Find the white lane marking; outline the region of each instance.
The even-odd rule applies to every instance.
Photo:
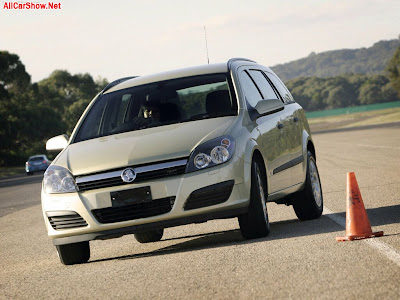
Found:
[[[384,146],[373,145],[363,144],[356,144],[357,146],[368,147],[372,148],[385,149],[396,149],[400,150],[400,147]]]
[[[395,263],[400,267],[400,254],[396,249],[389,245],[381,241],[376,238],[370,238],[372,239],[368,239],[360,240],[365,243],[372,248],[376,249],[377,250],[383,255]],[[327,207],[324,207],[324,212],[323,214],[325,215],[334,221],[334,222],[343,227],[346,227],[346,219],[337,215]]]

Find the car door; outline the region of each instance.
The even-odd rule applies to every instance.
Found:
[[[304,172],[305,168],[302,166],[305,162],[303,151],[303,142],[302,133],[303,129],[302,120],[303,120],[302,113],[302,108],[294,100],[292,96],[288,90],[279,78],[274,74],[269,72],[265,72],[266,76],[269,78],[271,82],[280,94],[281,98],[284,102],[288,120],[287,125],[287,134],[290,144],[291,167],[292,181],[292,185],[294,185],[304,181]]]
[[[265,161],[268,174],[268,190],[269,194],[273,193],[288,187],[291,183],[291,173],[288,167],[290,164],[290,153],[289,144],[286,135],[286,130],[285,126],[288,120],[285,109],[280,111],[260,117],[255,120],[256,124],[256,130],[260,133],[257,141]],[[241,86],[243,89],[246,100],[249,106],[255,107],[260,100],[265,99],[277,99],[278,97],[273,89],[260,70],[243,68],[239,71]]]

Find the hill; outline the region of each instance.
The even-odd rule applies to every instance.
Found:
[[[317,54],[313,52],[307,57],[287,63],[274,66],[271,69],[279,75],[285,82],[291,79],[299,77],[332,77],[349,73],[358,74],[382,74],[388,61],[393,55],[395,51],[400,45],[400,38],[395,40],[381,41],[377,42],[373,46],[368,48],[335,50],[324,52]]]

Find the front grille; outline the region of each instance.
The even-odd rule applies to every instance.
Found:
[[[132,168],[136,171],[136,178],[132,183],[178,175],[185,173],[187,159],[175,161],[169,162],[164,162],[157,164],[136,167]],[[77,184],[79,191],[85,191],[102,188],[124,185],[129,184],[124,182],[121,177],[122,170],[112,171],[104,173],[91,175],[79,176],[76,179]]]
[[[231,194],[234,184],[234,180],[228,181],[216,184],[203,188],[197,190],[191,193],[184,207],[184,210],[188,210],[200,208],[218,204],[222,203],[228,200]]]
[[[183,174],[185,173],[186,165],[182,165],[184,166],[180,166],[169,168],[153,171],[142,173],[138,173],[135,182],[139,181],[143,181],[153,179],[165,177],[170,176]]]
[[[92,210],[92,212],[97,221],[101,223],[112,223],[119,222],[144,218],[161,215],[170,212],[176,197],[168,197],[166,198],[159,199],[118,207],[112,207]]]
[[[65,215],[58,213],[47,213],[47,216],[49,221],[54,230],[70,229],[74,228],[85,227],[88,225],[86,221],[78,214],[73,212],[74,213],[63,214]]]
[[[77,184],[79,191],[85,191],[89,190],[102,188],[116,186],[125,184],[120,177],[114,177],[116,178],[111,178],[89,182],[83,183],[77,183]]]

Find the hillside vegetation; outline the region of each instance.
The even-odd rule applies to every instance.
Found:
[[[387,102],[396,101],[400,99],[390,80],[385,75],[372,75],[354,74],[352,75],[345,75],[326,78],[310,77],[303,77],[290,80],[286,84],[297,102],[307,111],[314,111],[362,105]]]
[[[299,77],[331,77],[350,73],[359,74],[382,74],[388,62],[393,56],[396,50],[400,45],[400,39],[382,41],[375,43],[372,47],[357,49],[347,49],[328,51],[317,54],[313,52],[307,57],[287,63],[274,66],[271,69],[285,82],[291,79]]]

